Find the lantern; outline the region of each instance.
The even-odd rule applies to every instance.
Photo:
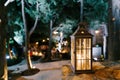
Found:
[[[78,26],[78,28],[75,32],[71,37],[71,60],[72,68],[75,73],[81,73],[92,72],[92,35],[89,33],[88,32],[83,26],[83,24],[81,28],[81,24],[79,28]]]

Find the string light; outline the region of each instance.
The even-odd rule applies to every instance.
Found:
[[[1,18],[0,20],[0,24],[2,22]]]

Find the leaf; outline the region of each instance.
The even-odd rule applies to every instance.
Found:
[[[28,0],[28,3],[31,4],[35,4],[37,2],[34,0]]]

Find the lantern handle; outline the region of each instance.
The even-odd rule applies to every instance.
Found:
[[[81,22],[77,25],[81,28],[86,28],[88,24],[87,22]]]

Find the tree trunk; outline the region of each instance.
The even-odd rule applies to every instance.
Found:
[[[83,11],[84,5],[83,4],[83,0],[80,0],[80,22],[84,21],[83,20]]]
[[[29,44],[30,41],[29,40],[31,35],[34,31],[37,25],[38,21],[38,14],[36,17],[35,22],[31,30],[29,31],[31,32],[28,32],[26,20],[25,16],[24,7],[24,0],[22,0],[21,4],[22,2],[22,15],[24,24],[25,36],[25,53],[28,67],[28,69],[32,69],[32,64],[30,54],[29,55],[28,50],[30,46],[29,47],[30,42]],[[37,2],[36,9],[37,13],[38,12],[38,8],[40,4]]]
[[[7,67],[6,54],[6,30],[5,32],[6,27],[5,29],[7,23],[7,19],[6,10],[4,6],[5,0],[1,0],[0,5],[0,80],[8,80]]]
[[[31,60],[30,55],[28,52],[29,42],[28,30],[27,29],[25,16],[24,7],[24,0],[21,0],[22,6],[22,16],[24,25],[25,35],[25,55],[27,63],[28,68],[29,70],[32,69],[32,64]]]
[[[117,6],[119,8],[120,7],[118,3],[118,5],[114,3],[119,2],[118,0],[109,0],[109,21],[108,34],[109,32],[108,41],[108,59],[111,60],[119,60],[120,58],[119,54],[120,56],[119,52],[120,54],[120,46],[119,48],[120,42],[119,43],[120,39],[120,31],[119,33],[120,29],[119,27],[120,23],[119,14],[120,14],[120,9],[117,10]],[[117,12],[118,10],[119,12],[119,13]]]
[[[53,20],[50,20],[50,29],[48,30],[50,30],[49,34],[50,32],[49,39],[49,50],[47,54],[48,54],[48,58],[47,56],[48,60],[51,60],[51,55],[52,43],[52,30],[53,24]]]

